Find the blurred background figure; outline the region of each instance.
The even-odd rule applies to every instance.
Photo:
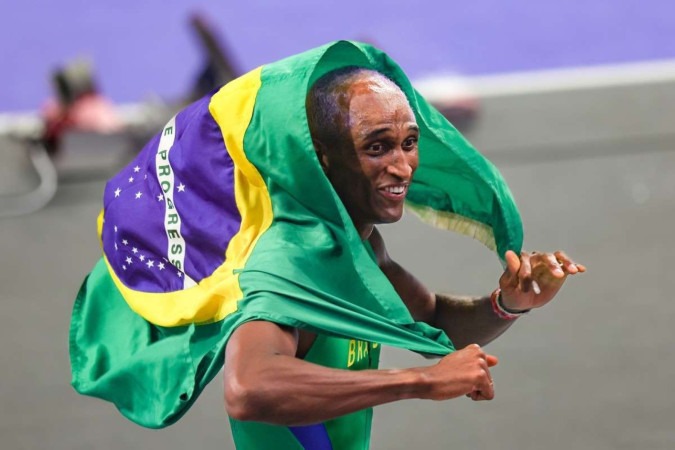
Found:
[[[204,14],[193,13],[190,18],[190,24],[193,32],[197,36],[203,58],[203,67],[195,79],[189,99],[194,101],[202,97],[211,91],[225,84],[243,73],[237,64],[232,52],[216,31],[213,25]]]
[[[123,122],[111,101],[103,95],[94,79],[92,64],[85,60],[74,60],[53,72],[51,77],[56,95],[48,99],[42,107],[41,115],[44,122],[44,134],[43,138],[46,149],[50,155],[56,154],[60,146],[62,135],[69,130],[74,130],[104,134],[119,132],[123,127]]]

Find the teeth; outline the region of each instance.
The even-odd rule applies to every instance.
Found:
[[[386,187],[385,190],[387,192],[395,194],[401,194],[404,192],[405,188],[404,186],[389,186],[391,187]]]

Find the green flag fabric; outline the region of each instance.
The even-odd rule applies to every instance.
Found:
[[[377,266],[317,161],[307,123],[304,98],[314,81],[331,70],[353,65],[380,71],[398,84],[407,96],[420,127],[420,163],[408,193],[407,206],[429,223],[477,238],[502,258],[508,248],[520,252],[523,225],[509,190],[498,171],[463,138],[450,123],[415,91],[401,69],[381,51],[360,43],[340,41],[255,69],[178,113],[127,167],[106,184],[98,229],[104,255],[83,283],[74,305],[70,336],[72,383],[78,392],[111,401],[127,418],[145,427],[160,428],[176,422],[189,408],[222,366],[225,344],[235,328],[250,320],[264,320],[328,335],[358,339],[440,356],[455,350],[444,332],[413,320],[394,288]]]

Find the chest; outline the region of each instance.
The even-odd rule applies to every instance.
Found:
[[[317,335],[303,359],[310,362],[327,367],[349,370],[356,370],[373,369],[378,367],[381,348],[380,344],[354,339],[349,339],[333,337],[322,335]]]

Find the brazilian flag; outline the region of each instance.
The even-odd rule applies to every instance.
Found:
[[[136,159],[107,183],[97,227],[104,255],[83,283],[74,305],[70,335],[72,383],[78,392],[112,401],[125,417],[145,427],[160,428],[176,422],[189,408],[223,365],[224,348],[235,327],[252,320],[264,320],[325,334],[379,343],[429,354],[445,355],[455,349],[444,332],[414,321],[387,278],[383,275],[356,231],[348,213],[322,171],[314,151],[305,113],[305,95],[315,80],[330,71],[347,66],[360,66],[384,73],[401,87],[414,111],[420,130],[420,164],[408,193],[407,206],[428,223],[475,237],[502,257],[508,248],[519,252],[522,241],[522,223],[509,190],[498,171],[467,142],[448,121],[415,91],[401,69],[384,53],[364,44],[341,40],[255,69],[181,111],[145,146]]]

